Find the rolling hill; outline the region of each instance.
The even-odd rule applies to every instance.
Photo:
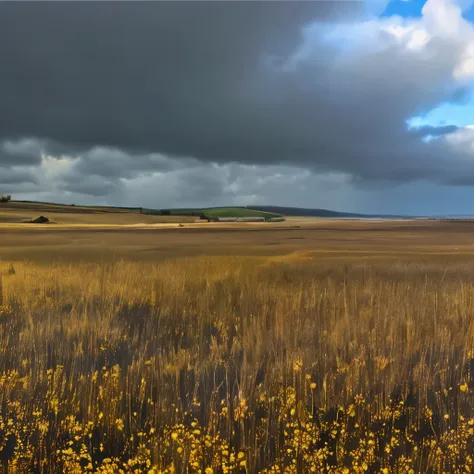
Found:
[[[277,206],[249,206],[249,209],[278,214],[280,215],[292,217],[311,217],[334,218],[405,218],[409,216],[405,216],[382,214],[369,214],[351,213],[341,212],[324,209],[320,209]]]
[[[141,214],[146,216],[193,217],[199,218],[203,215],[211,217],[263,217],[267,219],[283,216],[292,217],[348,218],[403,218],[409,216],[351,213],[334,211],[325,209],[292,207],[265,205],[213,207],[209,208],[177,208],[159,209],[131,207],[96,206],[73,205],[31,201],[12,201],[0,205],[0,210],[7,210],[19,213],[30,212],[46,213],[51,212],[55,214],[113,214],[132,215]]]

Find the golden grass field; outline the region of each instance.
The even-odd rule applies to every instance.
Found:
[[[43,215],[47,216],[56,227],[75,226],[75,227],[96,226],[100,226],[104,227],[143,224],[143,225],[188,222],[195,222],[195,217],[161,216],[157,216],[144,214],[126,209],[99,207],[89,208],[78,206],[73,207],[62,205],[34,203],[10,202],[8,203],[0,203],[0,226],[6,227],[5,224],[16,225]]]
[[[0,269],[3,273],[0,297],[0,468],[5,473],[357,473],[465,473],[474,470],[474,224],[436,221],[377,222],[300,219],[277,224],[233,225],[185,223],[184,228],[64,226],[0,225]]]

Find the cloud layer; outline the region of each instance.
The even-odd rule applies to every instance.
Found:
[[[364,193],[423,181],[429,186],[474,185],[474,136],[472,129],[450,126],[408,127],[407,122],[445,102],[461,101],[472,89],[474,74],[474,28],[462,15],[462,9],[448,0],[428,0],[419,19],[367,17],[357,2],[234,2],[56,3],[50,4],[14,2],[0,5],[0,185],[17,194],[46,196],[65,201],[76,200],[162,207],[173,205],[272,202],[279,204],[319,206],[329,187],[334,202],[345,208],[356,192],[364,208]],[[371,8],[381,9],[381,2],[372,2]]]

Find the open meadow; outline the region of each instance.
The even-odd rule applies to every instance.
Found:
[[[282,223],[247,224],[183,223],[183,227],[81,226],[0,224],[0,442],[0,472],[6,473],[310,473],[466,473],[474,470],[474,223],[427,221],[354,221],[290,219]]]

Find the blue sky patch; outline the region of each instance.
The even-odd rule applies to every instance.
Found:
[[[391,0],[388,4],[381,16],[384,17],[388,17],[397,15],[405,18],[412,17],[421,17],[422,9],[427,0]]]
[[[474,95],[472,92],[467,101],[457,102],[446,102],[433,109],[423,116],[414,117],[408,121],[410,126],[417,127],[428,125],[436,127],[447,125],[453,125],[459,127],[463,127],[474,124]]]

